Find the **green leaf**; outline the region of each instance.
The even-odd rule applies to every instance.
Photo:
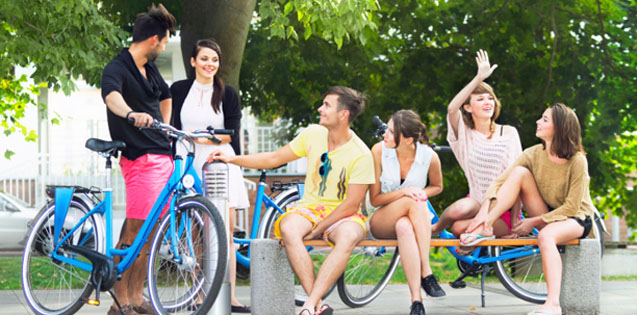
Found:
[[[6,149],[4,153],[5,160],[6,159],[11,159],[11,158],[15,153],[13,151]]]
[[[283,15],[285,16],[289,14],[294,8],[294,3],[291,1],[290,1],[285,4],[284,9]]]

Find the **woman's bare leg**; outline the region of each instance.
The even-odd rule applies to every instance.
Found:
[[[382,238],[386,239],[397,238],[403,266],[413,302],[422,300],[420,289],[420,278],[428,275],[432,273],[429,263],[429,245],[431,237],[429,213],[425,202],[418,202],[408,197],[403,197],[378,210],[372,217],[370,224],[372,234],[377,238]]]
[[[456,201],[446,208],[440,216],[438,222],[432,225],[432,233],[437,234],[450,227],[456,222],[460,220],[473,218],[477,213],[480,208],[480,203],[473,199],[469,198],[463,198]]]
[[[546,301],[538,310],[548,311],[553,314],[561,314],[561,310],[559,300],[561,287],[562,267],[562,261],[556,245],[581,237],[585,229],[573,219],[567,219],[567,220],[550,223],[540,230],[538,237],[538,245],[540,249],[542,260],[542,265],[547,285],[547,297]]]

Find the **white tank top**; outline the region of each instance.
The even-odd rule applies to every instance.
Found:
[[[381,161],[382,172],[380,177],[381,189],[381,193],[387,193],[405,187],[412,187],[423,188],[427,185],[428,173],[429,168],[433,154],[433,149],[427,145],[417,142],[416,153],[414,160],[408,173],[403,183],[401,183],[399,162],[397,156],[396,149],[386,148],[384,144],[382,146]]]

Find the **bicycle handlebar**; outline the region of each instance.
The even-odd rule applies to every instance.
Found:
[[[431,143],[430,145],[433,150],[439,152],[452,152],[452,149],[449,147],[451,146],[439,146],[434,143]]]
[[[217,134],[234,135],[234,129],[215,129],[210,126],[208,126],[206,130],[196,130],[192,132],[180,130],[176,128],[171,125],[163,123],[155,119],[154,119],[152,124],[148,127],[142,127],[139,129],[145,128],[156,129],[170,132],[178,137],[189,138],[209,138],[220,140],[214,136]],[[134,125],[135,122],[133,118],[128,118],[128,124]]]
[[[386,133],[387,126],[376,114],[374,117],[373,115],[372,121],[377,127],[377,129],[373,134],[374,137],[378,137],[384,135],[385,131]]]
[[[387,125],[376,115],[372,117],[372,121],[378,128],[373,134],[375,138],[384,134],[387,128]],[[440,152],[452,152],[451,148],[448,146],[439,146],[434,143],[430,143],[431,148],[435,151]]]

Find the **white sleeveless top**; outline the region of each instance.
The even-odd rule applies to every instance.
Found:
[[[215,113],[211,105],[211,100],[214,91],[212,83],[208,84],[201,84],[195,80],[188,93],[184,101],[180,114],[182,125],[182,130],[205,130],[209,125],[216,129],[225,129],[223,107],[220,102],[219,111]],[[239,166],[232,164],[228,164],[230,174],[229,183],[230,187],[229,202],[230,207],[246,209],[250,207],[247,190],[244,183],[242,172]],[[235,154],[230,143],[226,143],[219,145],[195,143],[195,150],[194,167],[199,177],[202,178],[202,168],[210,154],[218,150],[222,151],[227,155],[234,156]],[[183,156],[186,150],[181,146],[177,146],[177,152]]]
[[[412,187],[423,188],[427,185],[428,173],[429,168],[433,155],[433,149],[427,145],[417,142],[416,153],[414,160],[403,183],[401,185],[400,170],[400,166],[397,156],[396,149],[386,148],[383,142],[381,157],[381,164],[382,170],[380,178],[381,188],[381,193],[385,193],[397,190],[404,187]]]

